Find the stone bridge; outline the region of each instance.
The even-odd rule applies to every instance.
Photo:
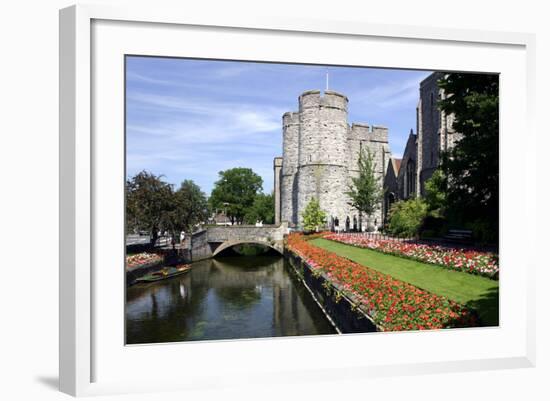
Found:
[[[227,226],[211,226],[197,232],[193,233],[192,238],[186,238],[184,247],[191,250],[191,260],[195,261],[215,256],[224,250],[233,246],[241,244],[257,244],[267,246],[283,254],[283,243],[284,235],[288,233],[288,227],[286,223],[278,225],[265,225],[260,227],[243,225]]]

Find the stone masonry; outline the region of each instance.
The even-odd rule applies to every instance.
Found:
[[[418,134],[417,145],[417,187],[416,195],[424,196],[424,184],[432,175],[435,170],[440,164],[440,155],[454,145],[462,137],[452,129],[453,115],[448,115],[438,109],[437,102],[442,99],[445,95],[444,91],[438,87],[437,82],[443,75],[438,72],[430,75],[420,83],[419,103],[417,109],[417,130]]]
[[[453,146],[462,137],[452,129],[453,117],[439,110],[436,103],[446,95],[437,84],[443,73],[435,72],[419,83],[416,135],[411,129],[402,159],[392,158],[388,142],[388,128],[357,123],[348,124],[348,98],[342,94],[327,90],[323,94],[318,90],[305,91],[298,99],[298,111],[283,114],[283,156],[274,160],[276,223],[287,222],[291,228],[302,229],[302,213],[310,200],[316,197],[328,217],[325,228],[335,230],[361,230],[379,228],[385,223],[391,205],[397,201],[424,195],[425,183],[441,163],[441,154]],[[375,213],[370,216],[360,216],[359,212],[349,205],[350,198],[346,195],[352,182],[350,178],[358,176],[358,161],[360,153],[368,150],[373,157],[375,173],[384,192],[384,197]]]
[[[302,214],[306,206],[312,198],[317,198],[322,209],[328,214],[327,228],[346,230],[367,228],[382,225],[383,207],[382,201],[373,216],[361,216],[357,210],[349,205],[350,200],[347,194],[351,181],[351,177],[358,176],[358,161],[360,152],[370,151],[374,162],[376,174],[382,187],[386,168],[390,155],[387,128],[365,124],[348,125],[348,99],[345,95],[332,91],[325,91],[323,95],[318,89],[302,93],[298,100],[299,112],[288,112],[283,115],[283,147],[282,166],[280,176],[280,189],[276,185],[275,193],[280,192],[280,204],[276,202],[276,216],[280,209],[281,221],[288,222],[289,226],[300,229],[302,225]]]
[[[195,261],[212,257],[224,250],[240,244],[255,244],[267,246],[283,254],[283,244],[284,236],[288,231],[288,227],[286,223],[282,223],[278,225],[250,226],[245,225],[223,226],[209,226],[186,237],[183,244],[183,248],[190,251],[189,260]]]
[[[462,138],[461,134],[454,131],[452,127],[455,116],[439,110],[437,102],[447,96],[437,83],[444,75],[440,72],[435,72],[419,83],[419,99],[417,109],[417,134],[410,132],[402,158],[399,162],[400,167],[396,175],[387,175],[384,182],[385,194],[384,204],[389,205],[396,201],[425,196],[425,182],[430,179],[436,169],[440,166],[442,154],[452,148]],[[388,205],[386,211],[390,210]]]

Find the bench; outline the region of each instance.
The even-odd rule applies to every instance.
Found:
[[[471,242],[472,240],[472,230],[452,229],[448,231],[448,233],[444,237],[445,240],[453,242]]]

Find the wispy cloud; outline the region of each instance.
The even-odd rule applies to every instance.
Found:
[[[412,102],[418,100],[419,92],[419,78],[416,77],[408,80],[394,80],[369,88],[363,88],[359,91],[355,91],[349,98],[353,97],[354,101],[358,102],[358,105],[373,107],[381,109],[385,109],[408,105]]]
[[[127,171],[130,176],[145,168],[157,174],[164,174],[169,182],[178,184],[185,179],[194,179],[207,194],[217,179],[219,171],[233,167],[249,167],[262,176],[266,193],[272,190],[273,182],[272,158],[282,154],[281,116],[284,112],[298,110],[297,97],[305,90],[323,88],[326,68],[311,66],[149,58],[128,58],[127,68]],[[348,95],[350,102],[350,122],[366,122],[389,126],[392,150],[398,154],[402,152],[410,127],[414,125],[414,111],[418,94],[418,85],[423,73],[331,67],[331,87]]]
[[[171,86],[175,84],[175,82],[171,80],[161,79],[156,78],[140,74],[136,72],[130,71],[129,70],[126,74],[126,78],[128,81],[132,81],[150,84],[159,85],[169,85]]]

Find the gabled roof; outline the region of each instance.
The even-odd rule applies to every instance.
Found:
[[[399,173],[400,168],[402,159],[393,158],[393,156],[391,159],[392,165],[394,172],[395,176],[397,177]]]

